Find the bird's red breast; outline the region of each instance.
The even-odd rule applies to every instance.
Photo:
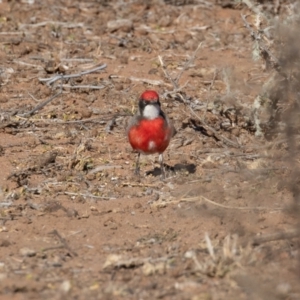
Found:
[[[133,149],[134,149],[145,154],[161,153],[165,151],[169,144],[171,138],[173,134],[173,127],[169,126],[169,125],[163,117],[159,117],[151,120],[141,118],[140,120],[130,127],[128,131],[128,135],[129,141]]]

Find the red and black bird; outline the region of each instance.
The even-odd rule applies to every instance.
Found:
[[[175,129],[169,119],[161,109],[161,104],[159,100],[159,96],[157,92],[153,90],[147,90],[139,97],[138,110],[135,116],[130,119],[127,131],[128,138],[132,148],[138,152],[136,163],[135,174],[139,175],[140,168],[139,163],[140,154],[150,154],[159,153],[159,159],[162,176],[165,177],[163,162],[163,153],[168,146],[172,137],[175,133]]]

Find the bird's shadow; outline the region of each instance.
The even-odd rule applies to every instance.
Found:
[[[192,174],[196,172],[196,165],[194,164],[184,164],[178,163],[180,164],[175,164],[174,166],[170,166],[166,164],[164,164],[165,172],[168,173],[173,173],[175,174],[179,172],[187,172],[190,174]],[[146,175],[158,176],[162,175],[162,173],[161,168],[157,167],[156,166],[153,170],[147,171],[146,170]]]

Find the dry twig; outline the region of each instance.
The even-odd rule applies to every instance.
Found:
[[[23,114],[17,115],[23,117],[28,117],[32,116],[35,112],[39,110],[45,106],[53,100],[62,94],[62,90],[59,91],[59,92],[43,102],[37,105],[35,108],[28,112]]]
[[[84,23],[74,23],[64,22],[54,21],[48,20],[50,21],[39,22],[41,23],[29,24],[19,24],[19,29],[23,29],[27,27],[35,28],[39,27],[43,27],[47,25],[59,26],[63,28],[72,28],[83,27],[84,25]]]
[[[299,238],[300,236],[300,231],[296,229],[294,229],[284,232],[278,232],[270,234],[268,234],[256,237],[253,239],[252,244],[253,246],[257,246],[263,243],[280,240],[288,239]]]
[[[234,142],[226,137],[219,134],[215,129],[210,126],[199,116],[195,113],[191,107],[189,107],[190,110],[193,115],[200,121],[202,126],[206,128],[204,129],[211,131],[214,135],[217,140],[219,140],[228,145],[231,146],[238,148],[241,148],[241,145],[237,144],[239,143]]]
[[[42,82],[46,82],[48,86],[49,85],[60,79],[61,81],[60,90],[59,92],[43,102],[39,104],[33,109],[27,113],[21,114],[18,116],[24,117],[28,117],[32,116],[35,112],[39,110],[45,106],[53,100],[62,94],[62,89],[64,86],[62,83],[63,79],[67,79],[79,77],[88,74],[104,69],[108,65],[104,64],[100,66],[93,69],[75,74],[63,75],[57,75],[53,77],[49,78],[40,78],[38,79]],[[66,87],[71,88],[94,88],[101,89],[105,87],[103,86],[96,87],[92,86],[69,86],[69,85]],[[36,101],[38,100],[35,98],[30,94],[29,95]]]
[[[56,238],[57,236],[59,240],[61,244],[62,245],[58,245],[59,248],[63,247],[63,248],[67,249],[70,253],[70,254],[74,256],[78,256],[78,254],[71,249],[67,242],[59,233],[56,229],[52,231],[48,234],[52,234],[56,236]]]
[[[276,211],[281,210],[284,208],[280,208],[260,207],[244,207],[232,206],[221,204],[217,202],[211,200],[201,195],[193,197],[184,197],[190,192],[186,192],[184,196],[178,199],[175,199],[167,202],[163,202],[164,205],[171,204],[176,204],[182,202],[192,202],[202,200],[206,202],[215,206],[227,209],[246,210],[257,210]],[[155,206],[160,206],[163,204],[160,202],[156,202]]]
[[[103,89],[107,86],[100,85],[98,86],[90,85],[71,85],[63,84],[62,86],[63,88],[76,89],[87,89],[94,90],[92,89],[97,90]]]
[[[44,82],[49,86],[56,81],[62,79],[60,80],[74,78],[79,77],[101,70],[105,69],[108,66],[105,64],[102,65],[97,67],[90,70],[80,72],[80,73],[64,75],[56,75],[50,78],[39,78],[40,83],[41,82]]]
[[[98,196],[94,195],[90,193],[80,193],[66,192],[67,191],[59,193],[57,194],[62,194],[72,196],[80,196],[86,198],[91,198],[97,200],[97,199],[102,200],[113,200],[117,199],[116,197],[112,197]]]
[[[171,82],[174,88],[175,89],[177,90],[178,88],[177,84],[170,75],[166,68],[166,67],[163,60],[161,56],[159,54],[158,58],[159,62],[160,62],[161,66],[166,78]]]
[[[259,48],[261,57],[266,61],[267,66],[270,65],[272,65],[273,66],[275,70],[279,71],[280,67],[278,60],[271,52],[268,48],[263,42],[262,35],[261,37],[261,32],[256,32],[256,31],[252,29],[251,25],[246,21],[247,16],[241,14],[241,17],[243,21],[245,26],[249,31],[252,38],[254,40],[258,43]]]
[[[196,49],[190,58],[184,65],[180,72],[177,76],[174,81],[177,87],[178,85],[178,83],[181,77],[184,72],[185,71],[187,70],[189,66],[195,59],[198,52],[202,46],[202,42],[200,42]]]

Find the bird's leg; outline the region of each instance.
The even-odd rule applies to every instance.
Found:
[[[161,175],[162,179],[165,179],[165,171],[163,161],[163,155],[161,152],[159,155],[159,159],[161,171]]]
[[[136,161],[135,172],[134,171],[135,175],[140,176],[140,161],[139,163],[140,157],[140,153],[138,153]]]

